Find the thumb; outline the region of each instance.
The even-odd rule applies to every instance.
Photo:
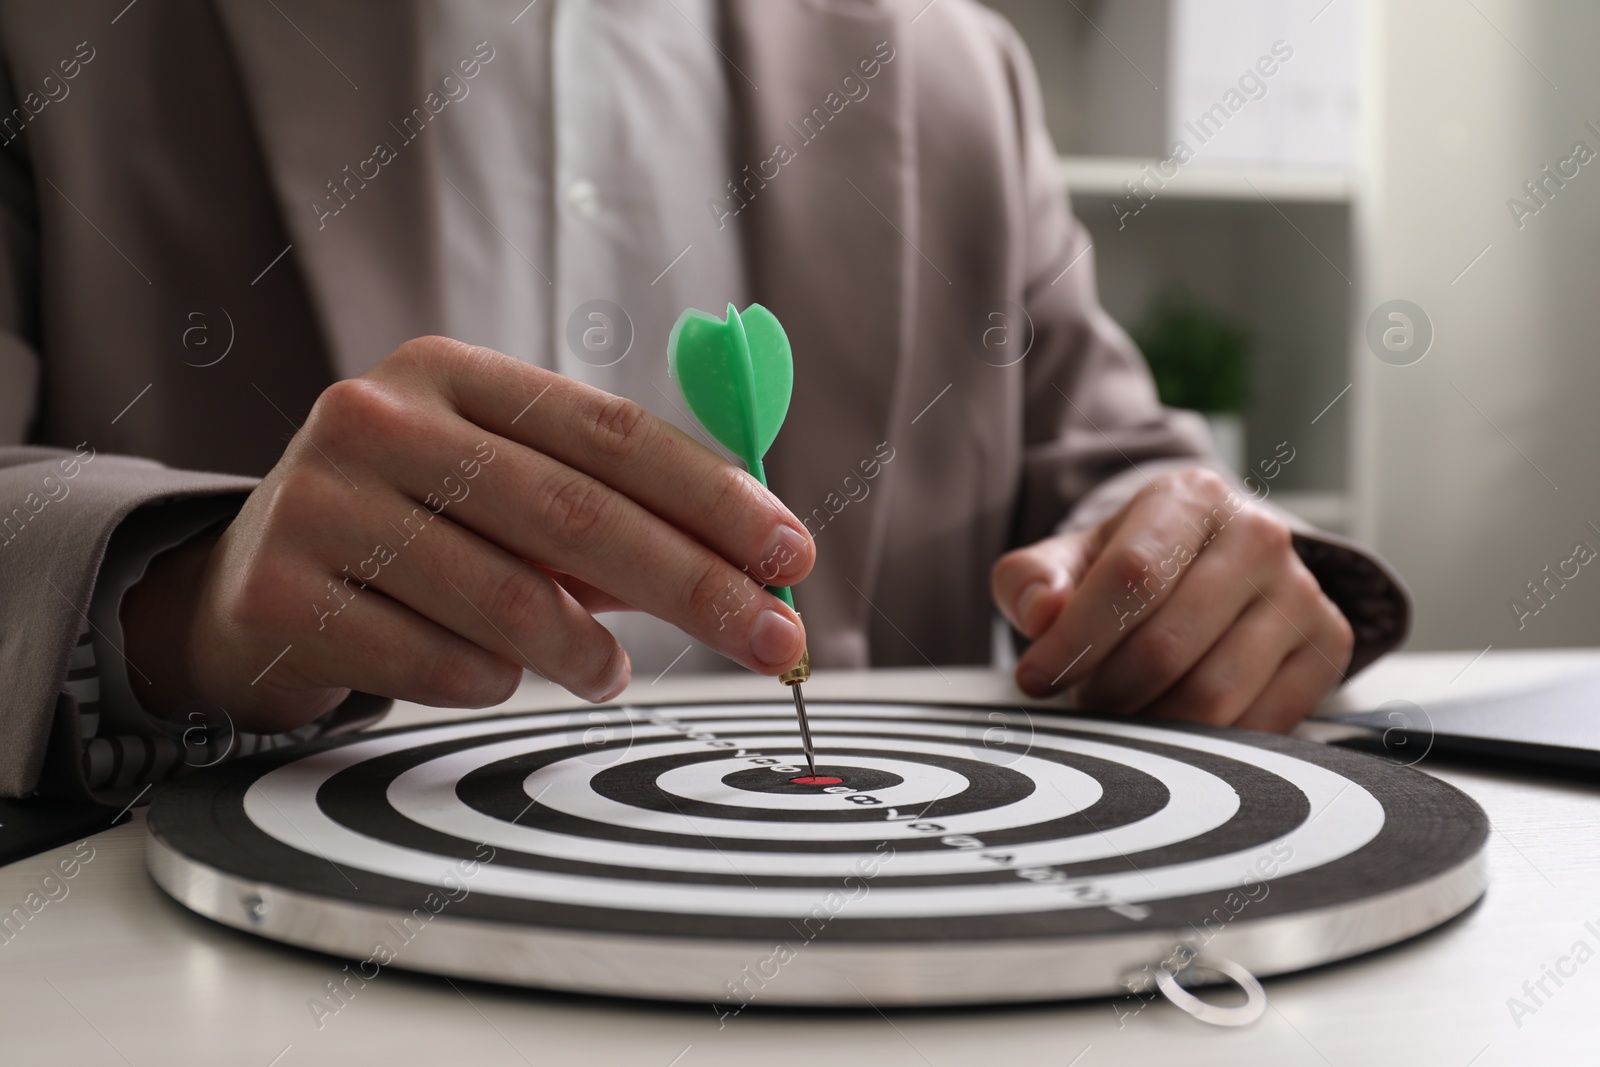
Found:
[[[1014,628],[1031,640],[1047,631],[1065,605],[1099,550],[1101,526],[1053,536],[1007,554],[997,561],[991,573],[991,590],[996,606]]]

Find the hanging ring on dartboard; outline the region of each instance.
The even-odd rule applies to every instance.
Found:
[[[1223,956],[1194,956],[1188,965],[1175,973],[1164,967],[1157,968],[1155,974],[1157,988],[1174,1005],[1201,1022],[1221,1027],[1237,1027],[1252,1024],[1264,1014],[1267,1004],[1264,989],[1254,975],[1241,965]],[[1179,976],[1192,976],[1203,981],[1221,979],[1232,981],[1247,997],[1245,1004],[1230,1007],[1206,1002],[1185,989],[1179,981]]]

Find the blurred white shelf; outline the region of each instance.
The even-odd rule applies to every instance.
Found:
[[[1199,161],[1180,167],[1172,178],[1162,178],[1155,159],[1090,156],[1061,156],[1058,174],[1071,195],[1127,196],[1126,182],[1134,182],[1137,188],[1144,178],[1146,165],[1156,177],[1156,198],[1251,201],[1333,203],[1345,203],[1353,198],[1354,177],[1349,171],[1330,169],[1208,166]]]
[[[1288,491],[1271,493],[1267,499],[1287,511],[1316,526],[1328,531],[1338,533],[1350,533],[1352,521],[1352,509],[1349,495],[1341,491]]]

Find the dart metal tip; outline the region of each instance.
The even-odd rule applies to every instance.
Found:
[[[815,753],[804,702],[801,683],[809,678],[810,670],[809,651],[805,650],[800,661],[794,668],[779,676],[779,680],[791,688],[803,747],[811,776],[816,778]]]
[[[812,777],[816,777],[815,753],[804,702],[802,688],[800,682],[790,683],[793,695],[802,744],[807,760],[809,773]]]

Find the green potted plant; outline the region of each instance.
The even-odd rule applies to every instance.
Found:
[[[1242,412],[1249,398],[1249,377],[1253,340],[1248,328],[1196,297],[1183,286],[1170,286],[1156,293],[1131,333],[1150,366],[1161,402],[1166,406],[1197,411],[1207,419],[1219,456],[1233,471],[1242,472],[1245,466],[1245,432]]]

